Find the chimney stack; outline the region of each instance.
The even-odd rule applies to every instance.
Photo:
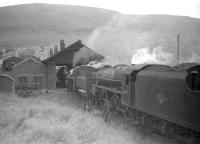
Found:
[[[54,47],[54,54],[58,52],[58,46],[56,44]]]
[[[61,50],[65,49],[65,44],[64,40],[60,40],[60,50],[63,51]]]
[[[53,49],[51,47],[50,52],[50,56],[54,55],[53,54]]]

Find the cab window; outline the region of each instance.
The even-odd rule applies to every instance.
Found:
[[[187,77],[187,84],[189,88],[193,91],[200,91],[200,73],[197,71],[191,71]]]
[[[130,84],[129,83],[129,75],[126,75],[126,85]]]

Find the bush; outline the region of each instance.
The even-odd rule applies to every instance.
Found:
[[[21,85],[17,85],[15,88],[15,90],[35,90],[38,89],[34,86]]]
[[[32,95],[33,94],[32,90],[18,90],[17,93],[18,96],[24,97],[28,97]]]
[[[32,95],[33,94],[32,90],[36,90],[34,89],[36,88],[24,85],[17,85],[15,88],[15,90],[18,96],[24,97],[28,97]]]

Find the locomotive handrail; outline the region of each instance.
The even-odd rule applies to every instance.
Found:
[[[95,77],[96,79],[108,81],[119,82],[121,82],[121,80],[115,80],[108,78],[103,78]]]
[[[95,84],[92,85],[98,88],[100,88],[106,90],[111,91],[118,94],[122,94],[122,92],[118,90],[112,89],[104,86],[100,86]]]

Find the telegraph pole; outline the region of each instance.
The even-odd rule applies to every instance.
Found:
[[[180,54],[179,49],[179,39],[180,37],[178,33],[177,36],[177,64],[179,64],[179,52]]]

